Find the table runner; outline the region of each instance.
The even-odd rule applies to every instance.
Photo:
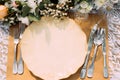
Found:
[[[6,80],[6,73],[7,69],[6,71],[7,67],[6,65],[7,63],[7,59],[8,47],[8,43],[9,31],[9,27],[7,25],[3,25],[1,21],[0,24],[0,80]]]
[[[113,9],[110,13],[109,12],[107,16],[108,22],[108,42],[109,44],[108,43],[109,47],[109,61],[110,75],[110,80],[120,80],[120,10],[118,9]]]

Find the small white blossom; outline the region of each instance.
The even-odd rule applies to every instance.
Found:
[[[79,11],[82,13],[88,13],[92,10],[93,6],[88,4],[86,1],[82,1],[80,4],[80,8],[81,7]]]
[[[37,5],[35,1],[36,0],[28,0],[27,3],[27,4],[31,9],[30,13],[31,11],[33,14],[35,10],[37,6]]]
[[[68,1],[69,0],[59,0],[59,3],[64,3]]]
[[[15,2],[17,0],[12,0],[10,1]]]
[[[79,10],[81,14],[82,13],[86,13],[86,9],[83,8]]]
[[[111,2],[116,3],[118,3],[119,0],[111,0]]]
[[[89,5],[86,9],[90,11],[94,8],[93,7],[92,5]]]
[[[12,6],[9,4],[8,5],[8,1],[7,3],[6,1],[4,5],[9,8]]]
[[[88,13],[92,10],[90,10],[86,8],[83,8],[79,10],[81,14],[82,13]]]
[[[87,8],[89,6],[88,2],[84,1],[83,0],[80,4],[80,7],[83,8]]]
[[[43,1],[41,0],[37,0],[37,4],[38,4]]]
[[[18,18],[19,20],[20,21],[24,24],[29,25],[29,21],[28,17],[20,17]]]
[[[18,0],[21,2],[25,2],[27,0]],[[17,1],[15,0],[14,0],[12,1]]]
[[[98,9],[104,5],[106,0],[95,0],[95,4],[97,8]]]

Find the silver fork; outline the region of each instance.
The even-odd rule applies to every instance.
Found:
[[[14,36],[14,56],[13,69],[13,74],[17,74],[17,46],[19,42],[19,34],[18,29],[15,29]]]
[[[23,74],[24,70],[23,60],[22,60],[21,47],[20,50],[20,57],[18,63],[18,74]],[[21,23],[19,23],[20,33],[19,39],[21,40],[22,38],[23,33],[25,29],[25,25]]]
[[[92,48],[93,42],[93,36],[97,29],[98,24],[95,24],[92,30],[91,31],[88,43],[88,49],[87,53],[84,64],[81,70],[80,74],[80,78],[85,78],[87,69],[87,66],[89,58],[90,53]]]
[[[104,40],[103,29],[98,28],[98,29],[94,38],[95,49],[94,50],[94,57],[93,55],[92,61],[88,69],[87,77],[88,76],[89,77],[93,77],[94,65],[95,60],[98,46],[102,44]]]
[[[92,48],[93,42],[93,36],[95,33],[97,29],[98,24],[100,24],[100,23],[103,19],[103,18],[99,20],[94,26],[90,34],[89,40],[88,43],[88,49],[87,53],[84,64],[81,70],[80,74],[80,78],[84,79],[86,75],[87,67],[89,59],[90,53]]]

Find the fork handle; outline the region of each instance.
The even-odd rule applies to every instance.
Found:
[[[24,70],[24,68],[23,65],[24,67],[23,63],[21,51],[21,48],[20,50],[20,56],[18,64],[18,74],[23,74]]]
[[[17,51],[17,44],[14,44],[14,56],[13,69],[13,74],[17,74],[17,59],[16,61],[17,57],[16,59]]]
[[[14,61],[18,60],[17,59],[17,44],[14,44]]]

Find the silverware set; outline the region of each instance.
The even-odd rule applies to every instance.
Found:
[[[14,56],[13,69],[13,74],[18,74],[16,73],[21,74],[24,72],[23,63],[21,51],[21,47],[20,50],[20,55],[18,63],[17,60],[17,56],[18,50],[17,52],[18,47],[18,43],[19,45],[21,38],[22,40],[22,35],[25,29],[25,25],[21,23],[19,23],[19,28],[17,29],[15,29],[14,36]]]
[[[106,32],[104,28],[96,28],[98,27],[98,23],[97,25],[96,23],[91,31],[88,43],[88,49],[85,61],[83,66],[81,70],[80,77],[81,78],[85,78],[85,77],[87,73],[87,76],[91,78],[92,77],[93,77],[94,68],[94,64],[97,52],[98,47],[102,45],[102,49],[104,60],[104,68],[103,73],[105,78],[108,78],[108,72],[106,58],[106,40],[105,42],[106,35],[105,37],[106,33],[105,35]],[[93,43],[95,46],[94,53],[91,64],[89,66],[87,71],[87,67],[89,59],[90,54],[92,47]]]

